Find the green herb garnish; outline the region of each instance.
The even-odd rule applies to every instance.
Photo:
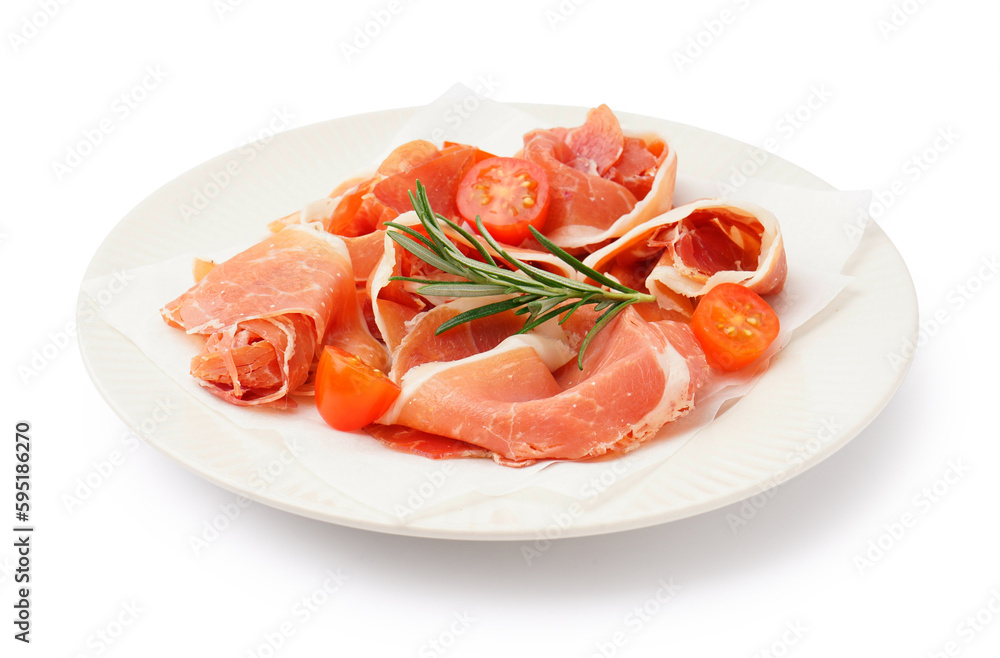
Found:
[[[445,272],[460,277],[462,281],[438,281],[413,277],[394,276],[389,279],[424,284],[416,291],[424,295],[462,297],[514,295],[506,299],[468,310],[441,324],[436,331],[436,335],[467,322],[510,310],[527,317],[520,333],[524,333],[553,318],[563,315],[560,324],[581,306],[593,304],[598,312],[603,311],[581,344],[577,361],[579,369],[583,369],[583,356],[592,338],[631,303],[656,301],[654,296],[633,290],[592,269],[553,243],[531,226],[532,235],[548,251],[588,278],[607,287],[601,287],[552,273],[525,263],[510,255],[489,233],[477,215],[476,226],[482,238],[513,270],[501,267],[480,240],[454,222],[432,211],[424,185],[416,181],[416,194],[409,192],[411,203],[428,237],[410,227],[387,221],[389,237],[419,259]],[[467,257],[445,234],[441,221],[476,248],[483,261]]]

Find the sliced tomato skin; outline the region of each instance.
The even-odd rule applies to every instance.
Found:
[[[530,225],[539,230],[543,229],[549,206],[549,185],[547,175],[539,165],[521,158],[492,157],[480,161],[470,169],[459,185],[456,203],[460,215],[475,227],[475,216],[480,217],[489,233],[500,242],[517,246],[530,236]]]
[[[693,332],[706,354],[708,362],[712,367],[726,371],[735,371],[747,366],[763,354],[778,335],[780,328],[779,318],[767,302],[755,292],[744,286],[733,283],[723,283],[712,288],[699,302],[692,316],[691,325]]]
[[[399,395],[401,389],[382,372],[370,366],[354,355],[334,346],[325,346],[320,358],[315,381],[315,402],[321,417],[333,428],[344,431],[354,431],[366,426],[384,414]]]

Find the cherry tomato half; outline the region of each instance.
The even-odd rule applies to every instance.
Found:
[[[457,207],[460,214],[474,227],[476,215],[480,216],[486,228],[495,239],[506,244],[517,245],[530,236],[529,225],[541,230],[548,212],[549,200],[549,186],[546,172],[535,163],[519,158],[493,157],[484,160],[473,166],[460,183],[457,198]]]
[[[759,358],[778,335],[780,326],[778,317],[769,304],[756,293],[744,286],[733,283],[723,283],[712,288],[699,302],[692,316],[691,325],[693,332],[704,350],[709,364],[717,369],[732,371],[742,368]]]
[[[384,414],[399,395],[401,389],[383,373],[367,364],[357,357],[337,347],[325,346],[318,365],[315,383],[315,401],[320,414],[326,422],[338,430],[351,431],[359,429],[369,424]]]

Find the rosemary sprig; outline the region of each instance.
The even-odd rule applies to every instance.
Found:
[[[403,248],[430,265],[462,279],[458,281],[439,281],[414,277],[393,276],[389,280],[406,281],[422,284],[416,291],[425,295],[456,297],[512,295],[505,299],[468,310],[441,324],[436,330],[437,334],[467,322],[510,310],[527,317],[520,333],[526,332],[551,319],[561,316],[560,324],[581,306],[593,304],[596,311],[603,311],[582,342],[577,359],[578,368],[582,369],[584,354],[593,337],[619,313],[633,303],[655,301],[655,296],[633,290],[585,265],[531,227],[532,234],[543,247],[586,277],[606,287],[599,286],[561,276],[523,262],[509,254],[490,234],[477,215],[476,226],[486,245],[458,224],[432,211],[423,183],[416,181],[416,194],[409,192],[410,201],[427,235],[402,224],[387,222],[389,237]],[[446,236],[442,222],[476,249],[482,261],[467,256]],[[499,266],[487,246],[513,269]]]

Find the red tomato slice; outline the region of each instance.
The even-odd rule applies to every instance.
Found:
[[[712,288],[698,303],[691,320],[692,330],[705,352],[710,365],[718,369],[732,371],[742,368],[759,358],[778,335],[780,326],[778,317],[766,301],[747,287],[732,283],[723,283]]]
[[[318,365],[315,383],[315,401],[320,414],[326,422],[338,430],[351,431],[359,429],[369,424],[384,414],[399,395],[401,389],[383,373],[365,363],[357,357],[337,347],[325,346]]]
[[[459,186],[457,198],[458,212],[473,226],[477,215],[481,218],[486,228],[495,239],[506,244],[517,245],[530,236],[529,225],[541,230],[544,224],[549,204],[549,185],[545,171],[535,163],[520,158],[492,157],[477,163],[466,175]]]

